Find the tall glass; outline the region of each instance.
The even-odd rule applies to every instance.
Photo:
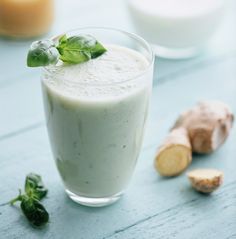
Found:
[[[87,81],[78,83],[74,82],[75,85],[88,93],[87,97],[73,97],[60,91],[55,91],[47,82],[52,78],[59,82],[62,76],[54,67],[48,67],[43,70],[42,79],[42,86],[47,126],[52,150],[56,163],[67,193],[71,199],[81,204],[89,206],[102,206],[110,204],[118,200],[127,186],[132,176],[141,147],[148,110],[148,105],[152,87],[154,57],[149,45],[141,38],[133,34],[119,30],[102,28],[84,28],[65,33],[69,36],[83,34],[90,34],[103,44],[109,44],[121,46],[136,51],[147,63],[144,70],[139,74],[131,78],[129,76],[121,81],[113,83],[90,83]],[[91,96],[96,94],[96,100]],[[57,41],[58,37],[53,38]]]

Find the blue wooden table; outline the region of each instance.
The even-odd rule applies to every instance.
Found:
[[[185,174],[175,178],[165,179],[159,176],[153,168],[153,160],[156,148],[159,145],[179,113],[202,99],[217,99],[225,101],[236,111],[236,1],[229,2],[230,6],[226,17],[219,31],[211,42],[207,51],[199,57],[189,60],[175,61],[156,59],[153,93],[148,124],[145,139],[136,170],[129,188],[123,198],[114,205],[103,208],[89,208],[75,204],[65,194],[51,154],[44,119],[40,83],[40,71],[25,67],[25,58],[30,41],[16,41],[0,39],[0,188],[0,239],[22,238],[27,239],[47,238],[54,239],[139,239],[178,238],[182,239],[203,238],[221,239],[236,238],[236,128],[235,126],[228,140],[219,150],[208,156],[194,156],[190,169],[201,167],[213,167],[224,171],[225,177],[223,186],[209,197],[196,193],[190,186]],[[74,28],[95,25],[119,28],[134,32],[124,1],[96,0],[76,1],[57,0],[56,20],[50,36]],[[17,207],[12,207],[3,203],[16,196],[18,188],[23,186],[25,175],[31,171],[40,173],[49,189],[49,194],[44,203],[50,214],[50,222],[44,229],[33,229],[28,223]]]

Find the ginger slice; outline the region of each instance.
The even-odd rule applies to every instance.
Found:
[[[223,181],[223,172],[220,171],[215,169],[195,169],[197,170],[193,170],[187,173],[187,175],[191,183],[193,188],[198,191],[204,193],[210,193],[217,189],[222,183]]]
[[[233,123],[234,116],[231,110],[227,105],[222,102],[218,101],[205,101],[197,104],[196,106],[180,115],[173,128],[183,127],[187,129],[192,147],[193,152],[200,153],[209,153],[217,149],[221,145],[222,145],[228,136]]]
[[[159,149],[155,158],[155,167],[158,172],[163,176],[175,176],[183,172],[188,166],[191,163],[192,159],[192,155],[190,142],[188,136],[186,129],[182,128],[178,128],[171,131],[160,148]]]

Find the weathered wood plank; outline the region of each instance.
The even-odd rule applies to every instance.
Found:
[[[236,181],[234,181],[227,185],[219,192],[213,196],[198,195],[198,198],[180,204],[161,212],[152,215],[127,227],[117,231],[113,234],[103,238],[106,239],[122,239],[157,238],[155,239],[170,238],[189,238],[193,239],[204,238],[204,239],[211,238],[236,238],[236,233],[235,229],[236,221]]]
[[[43,111],[40,87],[40,82],[36,73],[36,79],[33,77],[25,78],[21,79],[13,84],[0,88],[0,104],[1,114],[0,135],[0,139],[6,137],[10,134],[11,135],[25,128],[41,123],[43,120]]]

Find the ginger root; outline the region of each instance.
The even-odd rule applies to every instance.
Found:
[[[181,114],[164,142],[159,149],[155,158],[155,168],[162,176],[175,176],[183,172],[190,163],[192,158],[192,152],[201,153],[209,153],[217,149],[221,145],[222,145],[228,136],[233,123],[234,117],[229,107],[225,104],[219,101],[207,101],[199,103],[191,109]]]
[[[206,102],[201,102],[191,109],[181,114],[179,118],[176,122],[173,128],[183,127],[187,129],[189,136],[193,152],[200,153],[208,153],[212,152],[222,145],[228,136],[233,123],[234,118],[231,109],[225,104],[219,101],[204,101]]]
[[[179,174],[184,171],[191,162],[192,158],[192,154],[190,142],[188,136],[187,130],[184,128],[179,128],[172,131],[171,131],[160,148],[159,149],[157,155],[155,159],[155,167],[158,172],[163,176],[175,176]]]
[[[223,172],[220,171],[215,169],[197,169],[187,173],[187,175],[191,183],[193,188],[198,191],[204,193],[210,193],[217,189],[222,183],[223,181]]]

